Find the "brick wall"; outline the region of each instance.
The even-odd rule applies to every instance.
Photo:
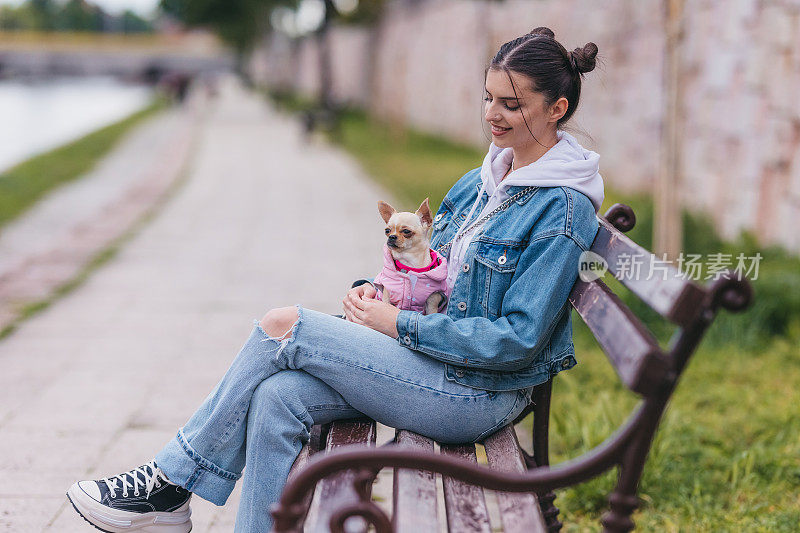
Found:
[[[483,147],[490,141],[482,120],[482,89],[485,65],[502,43],[541,25],[550,27],[567,50],[595,41],[600,51],[598,67],[585,77],[580,106],[569,128],[589,148],[601,153],[601,170],[608,182],[623,190],[651,190],[658,167],[661,120],[664,97],[662,74],[664,47],[662,2],[654,0],[507,0],[503,2],[440,0],[410,2],[397,0],[390,3],[384,20],[374,28],[337,27],[331,33],[335,98],[365,107],[379,116]],[[759,232],[765,243],[779,243],[800,252],[800,233],[792,227],[800,214],[800,0],[694,0],[686,3],[684,48],[682,52],[681,85],[683,89],[682,194],[686,206],[709,212],[724,235],[734,237],[742,228]],[[317,89],[317,43],[311,38],[293,46],[275,36],[254,56],[254,67],[263,83],[282,83],[312,95]]]

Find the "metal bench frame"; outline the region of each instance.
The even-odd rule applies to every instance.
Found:
[[[588,480],[614,467],[618,467],[618,483],[609,497],[610,508],[601,520],[606,532],[628,532],[635,526],[630,516],[638,505],[637,489],[652,440],[670,397],[686,364],[721,307],[735,313],[746,309],[752,301],[752,289],[748,281],[730,271],[702,288],[669,265],[665,279],[629,279],[619,276],[619,258],[636,256],[645,269],[659,259],[623,234],[633,228],[636,219],[631,207],[615,203],[599,221],[600,227],[591,250],[606,259],[609,269],[632,292],[662,316],[678,326],[667,350],[662,349],[644,325],[601,280],[576,282],[568,300],[592,332],[626,387],[641,396],[641,403],[620,428],[596,448],[575,459],[550,468],[548,450],[548,429],[551,380],[535,388],[531,403],[514,423],[533,413],[533,455],[520,448],[511,424],[485,440],[489,467],[476,464],[473,445],[440,445],[440,453],[434,454],[432,440],[401,430],[393,443],[378,448],[346,447],[308,459],[315,449],[306,447],[296,462],[279,502],[272,507],[276,532],[300,532],[316,485],[320,496],[323,522],[316,529],[344,532],[344,523],[350,516],[362,516],[378,533],[413,530],[425,525],[426,513],[422,501],[429,499],[434,472],[442,475],[446,494],[471,501],[482,495],[478,487],[498,491],[501,510],[514,514],[526,509],[535,513],[503,521],[504,531],[558,531],[561,527],[552,491]],[[334,422],[326,435],[317,431],[318,449],[325,440],[334,449],[339,441],[374,443],[374,422],[342,422]],[[391,520],[371,499],[371,486],[379,470],[385,467],[395,467],[394,512]],[[449,531],[483,531],[489,526],[478,506],[460,514],[456,504],[446,506]],[[340,437],[347,433],[359,434],[355,440]],[[404,478],[410,479],[412,490],[404,489]]]

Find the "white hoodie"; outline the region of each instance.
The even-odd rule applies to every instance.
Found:
[[[469,228],[471,222],[480,218],[493,210],[509,197],[506,191],[510,186],[568,187],[585,194],[592,202],[597,213],[604,199],[604,187],[602,178],[598,171],[599,154],[583,148],[571,134],[560,130],[557,133],[558,142],[536,161],[528,165],[513,171],[503,178],[513,159],[513,150],[509,148],[502,149],[492,143],[482,165],[481,172],[482,186],[475,202],[456,236],[449,255],[447,285],[451,290],[463,263],[463,259],[469,244],[482,224],[464,233]],[[484,208],[477,216],[473,217],[474,212],[484,192],[488,193],[489,198]]]

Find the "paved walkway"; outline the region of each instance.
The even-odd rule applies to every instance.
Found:
[[[148,461],[206,396],[238,350],[252,327],[252,321],[271,307],[297,303],[326,312],[339,312],[340,299],[352,280],[380,269],[382,233],[375,202],[384,196],[346,156],[326,145],[302,142],[298,125],[272,112],[261,99],[227,83],[201,123],[187,181],[163,209],[112,261],[94,273],[83,286],[25,323],[0,343],[0,514],[0,531],[91,531],[70,507],[63,493],[76,478],[107,476]],[[193,503],[195,531],[232,531],[238,498],[236,493],[227,506],[218,508],[197,498]]]
[[[198,123],[206,106],[205,91],[195,91],[186,103],[158,114],[124,136],[114,150],[81,179],[60,186],[38,202],[22,217],[4,226],[0,232],[0,332],[16,321],[27,304],[47,299],[58,288],[77,276],[98,252],[106,248],[132,228],[167,192],[180,176],[188,160]]]

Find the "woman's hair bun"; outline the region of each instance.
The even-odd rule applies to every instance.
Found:
[[[575,70],[579,73],[591,72],[595,68],[598,49],[597,45],[593,42],[589,42],[581,48],[576,48],[568,54]]]
[[[545,27],[537,27],[528,33],[527,36],[531,36],[542,35],[555,39],[555,35],[553,31],[549,28]]]

